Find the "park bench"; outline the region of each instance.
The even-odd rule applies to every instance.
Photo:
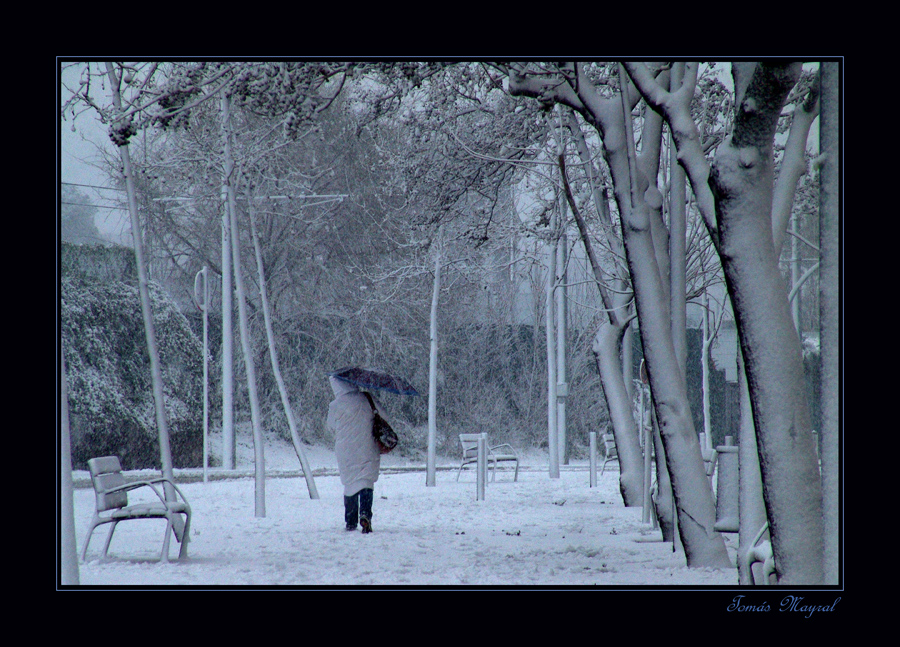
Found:
[[[498,462],[515,462],[515,468],[514,481],[517,481],[519,463],[518,455],[509,443],[492,446],[486,446],[486,460],[492,469],[491,480],[496,480],[496,467]],[[459,434],[459,438],[462,449],[462,459],[457,475],[457,483],[463,466],[477,462],[478,450],[478,441],[482,434],[472,433],[474,434]]]
[[[617,451],[617,448],[615,442],[614,434],[603,434],[602,438],[605,450],[605,454],[601,468],[601,476],[607,463],[613,461],[619,462]]]
[[[126,520],[163,518],[167,521],[160,561],[167,562],[171,532],[181,544],[179,559],[186,558],[190,525],[191,509],[183,494],[172,481],[166,478],[157,478],[126,483],[118,457],[110,456],[90,459],[88,465],[96,500],[95,511],[84,544],[81,558],[85,560],[90,539],[97,526],[109,523],[111,527],[104,546],[103,557],[106,557],[114,531],[118,523]],[[128,504],[128,491],[149,487],[159,500]],[[163,489],[167,483],[182,500],[167,501]]]

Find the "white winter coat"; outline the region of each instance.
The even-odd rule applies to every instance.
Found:
[[[327,425],[335,435],[335,450],[341,481],[344,486],[344,496],[350,496],[365,488],[373,488],[378,478],[380,469],[380,456],[377,445],[372,435],[373,416],[370,404],[364,394],[356,386],[330,376],[330,383],[336,398],[330,403],[327,421]],[[375,399],[376,408],[385,419],[387,414]]]

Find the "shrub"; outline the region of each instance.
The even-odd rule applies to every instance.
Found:
[[[74,272],[62,277],[60,285],[60,325],[67,372],[73,467],[85,470],[88,458],[109,454],[118,455],[125,469],[160,467],[159,445],[147,347],[138,289],[124,282]],[[202,465],[202,345],[191,330],[185,318],[157,285],[150,284],[150,293],[158,344],[173,462],[177,468]]]

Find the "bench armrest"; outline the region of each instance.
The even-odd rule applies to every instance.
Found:
[[[125,492],[143,487],[149,487],[163,503],[167,502],[164,495],[156,486],[157,483],[169,483],[181,498],[184,503],[189,506],[186,498],[181,490],[169,479],[164,477],[154,478],[154,479],[130,482],[125,484],[104,490],[103,494],[107,494],[120,491],[125,491]]]
[[[500,453],[509,454],[517,457],[517,454],[511,445],[506,443],[490,447],[490,451],[493,452],[496,450],[504,448],[508,448],[508,452],[497,452]]]

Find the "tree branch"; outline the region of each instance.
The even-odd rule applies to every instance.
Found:
[[[565,197],[572,211],[582,239],[589,260],[594,273],[595,282],[600,293],[604,307],[610,310],[610,324],[616,325],[615,316],[612,310],[611,301],[602,283],[602,268],[596,256],[585,221],[573,197],[567,176],[564,155],[558,155],[558,161]]]
[[[668,123],[676,144],[678,161],[685,170],[697,201],[697,205],[713,241],[717,244],[718,238],[714,198],[709,185],[710,166],[705,157],[700,140],[700,132],[690,115],[690,103],[696,85],[697,71],[697,63],[686,63],[683,83],[680,89],[673,94],[664,89],[652,75],[644,63],[632,62],[624,62],[623,65],[644,98],[653,109],[661,113]]]
[[[801,177],[807,172],[806,147],[810,128],[819,111],[818,90],[817,82],[810,91],[809,97],[802,104],[797,106],[793,112],[789,136],[785,146],[781,169],[775,185],[773,200],[772,220],[774,248],[778,255],[784,243],[798,183]]]

